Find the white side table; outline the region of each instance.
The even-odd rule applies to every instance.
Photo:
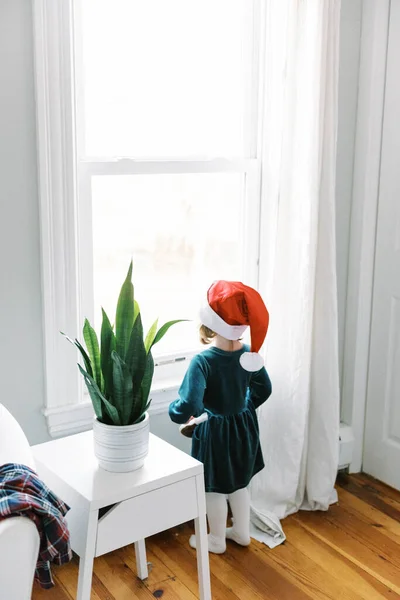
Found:
[[[150,451],[143,468],[132,473],[110,473],[99,467],[93,451],[93,433],[91,431],[33,446],[33,451],[38,474],[53,491],[71,507],[67,517],[71,538],[71,547],[80,557],[77,600],[90,600],[93,565],[93,558],[135,542],[138,577],[142,579],[148,578],[145,538],[193,519],[196,527],[198,575],[201,600],[211,600],[203,465],[189,456],[158,438],[150,435]]]

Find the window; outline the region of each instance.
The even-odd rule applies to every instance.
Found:
[[[123,156],[147,158],[245,156],[247,129],[245,106],[249,99],[251,66],[252,25],[249,0],[135,0],[79,0],[82,18],[81,37],[84,94],[81,108],[84,114],[84,134],[86,151],[89,156]]]
[[[85,253],[93,255],[93,289],[86,288],[86,305],[93,304],[95,322],[99,325],[101,304],[113,315],[117,292],[131,256],[134,261],[134,281],[145,325],[150,325],[157,316],[164,320],[195,317],[200,299],[212,281],[217,278],[254,280],[255,269],[251,270],[248,259],[257,260],[256,254],[250,257],[245,252],[249,236],[256,232],[256,210],[249,219],[249,205],[259,202],[255,195],[254,166],[251,146],[256,134],[245,109],[254,105],[257,87],[251,75],[254,44],[254,27],[251,2],[243,0],[79,0],[76,54],[77,96],[80,185],[78,203],[83,215],[91,215],[82,230],[86,242]],[[198,345],[192,325],[178,325],[154,351],[159,355],[186,355]],[[221,156],[226,162],[209,160]]]
[[[244,178],[242,173],[203,173],[199,174],[169,174],[125,176],[93,176],[92,181],[92,208],[94,275],[94,308],[102,304],[111,315],[115,313],[117,293],[131,254],[134,261],[135,291],[140,302],[143,322],[149,324],[158,316],[163,321],[183,317],[188,319],[195,317],[196,308],[211,281],[222,275],[228,279],[242,278],[243,273],[241,248]],[[181,325],[174,327],[155,350],[159,352],[176,353],[193,348],[196,339],[191,326]],[[100,315],[99,309],[95,314],[95,322]],[[216,223],[225,223],[219,228]]]
[[[193,321],[176,326],[156,349],[156,386],[163,390],[176,387],[186,368],[187,359],[199,348],[195,329],[198,305],[213,279],[239,279],[256,286],[258,274],[260,183],[260,164],[257,151],[259,11],[258,0],[67,0],[37,1],[35,8],[36,56],[46,331],[47,379],[47,415],[64,414],[63,406],[79,412],[84,387],[64,365],[71,360],[71,349],[62,348],[57,336],[60,329],[77,334],[86,315],[99,327],[101,305],[113,316],[119,287],[132,256],[134,263],[134,285],[146,327],[156,319],[188,318]],[[61,416],[52,429],[65,426]]]

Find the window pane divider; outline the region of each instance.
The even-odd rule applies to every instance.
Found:
[[[218,158],[207,160],[196,159],[194,160],[139,160],[128,158],[122,158],[120,159],[87,159],[79,161],[79,168],[80,172],[92,176],[110,175],[167,174],[197,173],[238,172],[246,173],[253,169],[258,163],[258,159],[238,159]]]

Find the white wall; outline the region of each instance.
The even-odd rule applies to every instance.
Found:
[[[40,267],[38,199],[37,194],[35,116],[33,68],[32,11],[30,0],[1,0],[0,7],[0,265],[2,280],[0,291],[0,351],[1,401],[10,409],[22,425],[32,444],[49,438],[41,411],[44,391]],[[342,357],[347,286],[347,270],[355,122],[356,112],[361,10],[362,0],[342,0],[338,153],[337,204],[337,225],[338,287],[340,319],[340,349]],[[178,435],[176,426],[169,422],[165,415],[152,416],[152,430],[187,448],[187,441]]]
[[[358,89],[358,80],[362,7],[362,0],[342,0],[341,17],[339,91],[339,115],[337,149],[337,180],[336,184],[337,228],[337,251],[338,285],[340,374],[342,376],[347,290],[349,245],[353,175],[354,150]]]
[[[47,431],[41,411],[44,391],[39,235],[39,228],[36,163],[35,110],[34,98],[32,22],[31,2],[27,0],[1,0],[0,5],[0,211],[0,271],[1,275],[0,294],[0,402],[7,406],[22,425],[32,443],[47,439]]]

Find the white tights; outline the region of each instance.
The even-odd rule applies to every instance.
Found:
[[[218,554],[224,553],[226,549],[226,539],[230,539],[243,546],[248,546],[250,543],[250,535],[249,531],[250,523],[250,503],[248,488],[243,488],[227,496],[216,493],[206,493],[207,515],[210,532],[208,538],[209,551]],[[233,526],[230,528],[226,528],[227,515],[228,511],[227,498],[230,505],[233,517]],[[196,540],[194,535],[190,539],[190,544],[194,549],[196,546]]]

